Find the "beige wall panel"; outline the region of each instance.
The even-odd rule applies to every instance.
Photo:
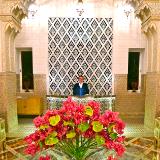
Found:
[[[137,116],[143,116],[144,114],[145,97],[144,90],[140,90],[142,91],[138,92],[127,91],[127,75],[123,75],[121,74],[119,75],[115,75],[114,81],[115,89],[116,101],[115,105],[115,109],[118,113],[119,111],[121,115],[132,116],[136,115]],[[145,81],[145,77],[143,74],[142,79],[142,83],[143,89],[145,88],[144,84],[143,84]]]

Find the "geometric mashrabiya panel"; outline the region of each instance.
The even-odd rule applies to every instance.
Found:
[[[112,65],[113,29],[113,18],[68,18],[52,17],[48,19],[48,51],[49,85],[49,89],[50,93],[54,94],[67,95],[72,95],[72,91],[73,85],[77,82],[77,78],[79,74],[84,74],[85,80],[89,85],[90,93],[92,95],[107,95],[112,93]]]

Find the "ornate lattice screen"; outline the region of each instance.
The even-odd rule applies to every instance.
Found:
[[[48,59],[49,67],[49,89],[50,93],[64,95],[68,95],[72,94],[72,89],[73,85],[77,82],[77,76],[82,73],[85,77],[85,80],[89,85],[91,95],[109,95],[112,91],[112,55],[113,23],[113,18],[49,18],[48,23],[48,49],[49,55]]]

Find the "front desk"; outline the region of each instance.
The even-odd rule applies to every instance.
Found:
[[[72,97],[73,100],[79,103],[85,104],[89,101],[93,101],[92,100],[100,103],[101,105],[101,110],[102,114],[105,110],[108,110],[115,111],[115,95],[111,95],[113,96],[85,96],[81,97],[73,96]],[[66,100],[67,98],[67,96],[59,96],[51,95],[47,95],[47,101],[48,109],[52,110],[53,109],[58,109],[62,106],[62,102]]]

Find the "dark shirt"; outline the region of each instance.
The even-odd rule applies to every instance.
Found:
[[[82,88],[80,88],[79,83],[76,83],[73,88],[73,95],[76,96],[82,96],[86,94],[89,94],[89,91],[87,83],[83,83]]]

